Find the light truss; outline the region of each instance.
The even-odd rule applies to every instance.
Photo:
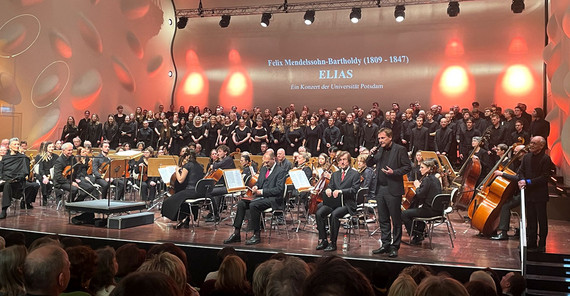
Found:
[[[190,18],[205,17],[213,17],[225,15],[237,16],[238,15],[259,15],[263,13],[270,13],[274,14],[281,13],[287,13],[304,12],[308,10],[322,11],[350,9],[356,7],[363,8],[386,7],[401,5],[413,5],[428,4],[449,3],[449,0],[367,0],[353,1],[345,0],[324,2],[289,3],[286,1],[280,4],[255,5],[235,7],[203,8],[201,1],[198,8],[194,9],[176,9],[176,17],[186,17]]]

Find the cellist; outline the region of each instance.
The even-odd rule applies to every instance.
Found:
[[[435,175],[437,168],[437,162],[433,159],[427,159],[420,163],[421,180],[415,180],[413,185],[417,188],[416,193],[410,208],[402,212],[402,221],[407,231],[408,235],[413,235],[411,242],[412,245],[419,245],[423,241],[425,224],[423,223],[419,223],[414,226],[415,233],[411,233],[413,219],[417,217],[430,217],[438,215],[438,211],[431,207],[433,202],[434,197],[442,192],[441,184]]]

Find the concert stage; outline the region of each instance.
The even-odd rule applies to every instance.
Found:
[[[223,247],[222,241],[232,233],[233,229],[230,225],[230,220],[222,221],[216,231],[213,224],[201,222],[194,232],[190,229],[175,230],[172,223],[166,221],[155,212],[156,221],[152,224],[120,230],[69,224],[65,211],[57,211],[54,206],[37,207],[32,210],[22,210],[10,208],[7,219],[0,221],[0,235],[4,236],[13,231],[25,233],[28,245],[35,238],[48,234],[78,237],[94,247],[109,245],[117,247],[126,242],[134,242],[146,249],[156,243],[171,242],[180,246],[187,252],[194,285],[199,285],[207,272],[217,269],[216,252]],[[336,253],[350,261],[353,265],[368,269],[382,262],[389,266],[394,276],[403,268],[412,264],[423,264],[431,266],[437,271],[447,271],[460,280],[467,281],[470,273],[479,268],[490,267],[503,274],[513,270],[520,270],[518,239],[513,239],[506,241],[494,241],[476,236],[479,232],[471,227],[458,215],[453,213],[450,217],[456,231],[455,248],[452,248],[444,225],[434,229],[433,250],[429,249],[427,239],[422,246],[410,246],[402,243],[398,258],[391,259],[383,255],[372,255],[372,250],[378,248],[379,232],[370,238],[365,231],[361,229],[362,243],[360,247],[356,236],[351,239],[352,244],[345,255],[342,251],[343,228],[339,236],[339,249]],[[231,245],[246,255],[250,274],[258,263],[267,259],[274,253],[281,252],[298,256],[308,261],[323,255],[323,251],[316,251],[317,237],[316,229],[309,225],[305,229],[298,232],[290,231],[288,241],[284,232],[273,231],[270,245],[267,238],[269,231],[262,232],[262,243],[254,246],[245,246],[244,241],[244,232],[242,232],[242,242]],[[548,253],[570,253],[570,222],[551,219],[547,248]],[[368,223],[371,230],[376,228],[376,223]]]

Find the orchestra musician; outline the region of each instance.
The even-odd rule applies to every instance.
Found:
[[[233,160],[233,157],[229,155],[230,150],[228,146],[224,145],[220,145],[217,149],[218,162],[213,162],[210,168],[211,171],[215,171],[218,169],[224,170],[225,169],[235,169],[235,164]],[[206,217],[206,222],[218,222],[220,219],[219,215],[220,205],[221,204],[223,195],[227,194],[227,190],[225,186],[216,186],[211,193],[214,213],[209,213]],[[223,178],[221,178],[217,184],[225,184]]]
[[[80,201],[84,200],[87,195],[84,191],[79,192],[79,184],[75,181],[75,176],[77,173],[77,159],[73,155],[73,144],[67,142],[62,145],[62,154],[58,158],[54,166],[54,187],[60,189],[67,191],[71,193],[70,201]]]
[[[481,165],[481,173],[479,178],[477,181],[477,186],[479,185],[488,173],[493,166],[492,162],[489,155],[488,151],[481,147],[482,137],[476,136],[472,138],[472,146],[475,151],[473,155],[478,157],[480,161]]]
[[[50,182],[53,177],[51,174],[51,170],[54,166],[58,156],[57,154],[53,153],[55,147],[53,143],[49,141],[43,142],[40,145],[39,153],[37,157],[36,163],[38,166],[38,174],[37,179],[40,181],[43,203],[47,205],[47,200],[53,188],[53,183]]]
[[[257,168],[255,163],[252,163],[249,152],[242,152],[241,155],[240,160],[240,164],[242,168],[242,179],[245,181],[249,179],[257,172]]]
[[[357,167],[360,174],[361,182],[360,187],[369,189],[367,196],[367,200],[375,196],[376,182],[376,175],[373,168],[366,165],[366,161],[368,157],[366,154],[362,154],[357,157]]]
[[[109,178],[111,179],[104,179],[105,173],[109,168],[110,170],[111,159],[109,156],[110,144],[108,141],[104,141],[101,147],[101,151],[99,155],[95,156],[92,163],[92,172],[91,181],[101,186],[101,191],[103,198],[107,197],[107,194],[110,187],[110,183],[115,185],[116,190],[116,194],[115,199],[122,200],[124,196],[124,181],[120,179]]]
[[[409,172],[411,168],[411,163],[408,157],[406,148],[392,141],[393,134],[391,129],[387,128],[381,128],[377,135],[380,147],[375,147],[371,149],[371,153],[367,160],[367,165],[370,166],[376,165],[377,180],[376,191],[376,198],[378,205],[381,233],[381,239],[382,245],[379,249],[373,250],[373,254],[389,254],[389,257],[394,258],[398,256],[398,250],[400,246],[402,233],[401,208],[401,198],[404,193],[403,176]],[[391,219],[392,228],[390,224]]]
[[[90,152],[90,148],[79,147],[77,150],[77,155],[76,157],[77,165],[73,168],[75,181],[79,186],[79,190],[87,196],[89,196],[95,199],[98,198],[99,194],[98,190],[93,184],[89,176],[88,172],[90,164],[90,157],[88,156]],[[81,194],[77,201],[82,201]]]
[[[2,146],[0,165],[0,185],[3,186],[2,206],[2,210],[0,213],[0,219],[5,219],[7,215],[6,210],[10,206],[12,198],[17,198],[20,193],[24,191],[25,196],[25,200],[21,200],[25,208],[32,209],[31,204],[35,198],[34,192],[29,192],[31,188],[25,191],[26,184],[25,177],[29,174],[30,164],[30,159],[19,151],[20,143],[18,138],[11,138],[9,141],[9,152],[7,153],[6,148]],[[35,189],[35,194],[37,194],[38,185]]]
[[[507,232],[509,228],[511,214],[511,210],[519,206],[521,201],[520,190],[517,190],[510,199],[503,204],[500,210],[499,224],[497,229],[499,233],[491,237],[492,240],[508,240],[508,236]],[[501,176],[511,181],[518,182],[518,176],[509,174],[504,172],[500,170],[496,170],[494,173],[495,176]],[[524,145],[519,145],[514,148],[513,153],[518,156],[522,157],[526,153]],[[513,171],[517,172],[520,165],[520,161],[513,161],[509,168]],[[498,144],[497,156],[501,157],[505,147],[501,146],[505,144]],[[515,236],[519,233],[517,232]],[[510,159],[506,159],[507,161]]]
[[[141,191],[141,199],[144,201],[153,201],[156,196],[157,177],[148,177],[148,170],[149,160],[153,155],[154,149],[151,147],[146,147],[143,151],[143,156],[140,157],[139,160],[134,163],[134,172],[140,176],[134,181],[141,184],[139,184]]]
[[[356,195],[360,187],[360,176],[358,172],[350,167],[351,159],[350,153],[346,151],[339,151],[338,156],[338,160],[339,170],[333,173],[328,187],[324,193],[327,197],[337,199],[342,197],[343,203],[341,204],[335,203],[334,206],[327,203],[327,200],[323,196],[323,201],[318,207],[316,214],[316,219],[319,236],[319,242],[315,250],[323,250],[326,252],[337,250],[336,244],[340,223],[339,219],[349,213],[353,214],[356,210]],[[325,225],[330,213],[330,243],[327,239],[327,234]]]
[[[412,235],[412,222],[415,217],[430,217],[438,215],[438,210],[431,207],[434,197],[442,192],[442,187],[440,182],[435,175],[437,168],[437,162],[433,159],[428,159],[421,162],[419,167],[422,178],[420,180],[416,179],[413,184],[416,188],[416,193],[409,209],[402,212],[402,221],[407,231],[408,235]],[[420,245],[424,238],[425,223],[417,223],[414,227],[413,237],[411,241],[412,245]]]
[[[234,233],[230,235],[228,239],[224,240],[224,244],[241,242],[240,232],[247,208],[250,208],[250,217],[249,224],[254,231],[254,235],[246,241],[246,245],[258,244],[261,242],[260,233],[260,225],[261,213],[267,208],[279,209],[283,208],[283,193],[287,172],[276,165],[276,159],[275,155],[272,151],[268,151],[263,156],[263,166],[260,170],[259,177],[256,184],[252,189],[253,194],[261,198],[257,198],[249,202],[242,200],[237,204],[237,212],[234,221]]]
[[[178,229],[182,227],[188,228],[190,223],[189,216],[190,210],[188,204],[184,202],[187,199],[196,197],[195,187],[198,181],[204,177],[204,168],[196,160],[196,152],[192,149],[184,149],[184,153],[180,158],[180,164],[175,171],[176,180],[180,183],[186,183],[186,188],[178,192],[163,201],[161,214],[173,221],[178,221],[178,224],[173,228]],[[192,209],[194,220],[197,220],[197,210]]]

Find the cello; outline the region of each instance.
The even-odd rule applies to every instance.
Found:
[[[494,177],[494,171],[498,169],[512,175],[517,174],[507,167],[523,153],[524,149],[520,151],[504,166],[501,165],[505,157],[518,143],[515,143],[501,158],[489,173],[483,182],[476,196],[471,203],[469,207],[469,216],[472,220],[472,226],[480,231],[484,235],[488,236],[493,234],[499,223],[500,209],[504,203],[512,196],[517,187],[517,183],[509,180],[501,176]]]
[[[315,185],[311,193],[309,200],[308,210],[308,214],[315,214],[317,210],[318,204],[323,201],[321,194],[323,190],[327,188],[330,181],[330,171],[333,165],[331,161],[331,163],[327,163],[318,181]]]
[[[474,155],[483,144],[489,139],[490,133],[486,132],[483,136],[480,143],[478,147],[475,147],[470,154],[468,160],[467,159],[457,176],[462,176],[462,181],[459,187],[458,192],[454,201],[454,208],[464,210],[468,209],[470,203],[473,198],[475,191],[477,183],[481,173],[482,167],[481,163],[478,157]]]

